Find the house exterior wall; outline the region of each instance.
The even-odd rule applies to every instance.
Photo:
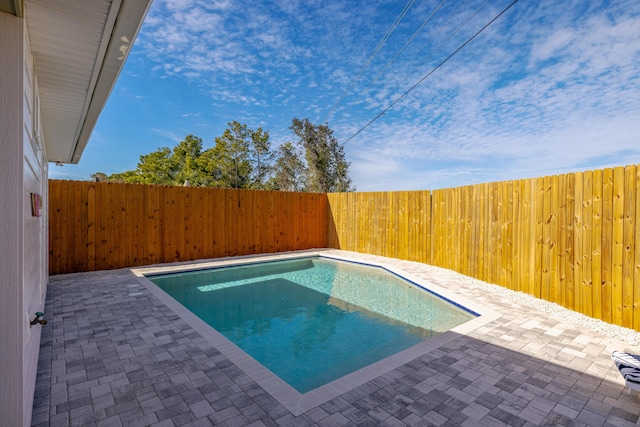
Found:
[[[44,310],[48,277],[47,210],[48,202],[47,181],[48,169],[41,134],[38,96],[36,91],[37,83],[29,47],[29,41],[25,30],[24,36],[22,141],[23,148],[22,167],[23,182],[22,201],[23,246],[22,257],[22,286],[23,292],[22,307],[23,325],[34,318],[36,312]],[[25,389],[23,415],[25,422],[31,418],[38,360],[41,331],[44,326],[36,325],[32,327],[23,326],[23,382]],[[39,194],[43,207],[38,207],[40,217],[32,216],[31,194]]]
[[[47,168],[42,141],[36,137],[40,132],[36,84],[24,20],[4,13],[0,13],[0,109],[0,147],[1,151],[0,164],[0,286],[0,426],[26,426],[30,425],[42,325],[30,327],[29,322],[37,311],[43,311],[47,280],[47,214],[45,209],[40,217],[31,216],[31,193],[36,193],[43,197],[43,207],[47,207]]]

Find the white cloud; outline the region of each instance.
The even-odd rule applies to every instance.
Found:
[[[154,134],[160,136],[173,142],[174,144],[182,141],[184,137],[184,135],[179,135],[176,133],[170,130],[164,129],[153,128],[149,130]]]
[[[620,162],[640,162],[637,136],[640,132],[640,5],[637,1],[565,1],[520,2],[346,146],[356,183],[361,190],[451,184],[541,175]],[[153,73],[198,87],[216,112],[215,120],[253,121],[272,131],[286,129],[292,117],[308,117],[317,123],[328,119],[342,142],[387,107],[510,2],[498,0],[483,7],[485,0],[471,0],[463,10],[458,2],[447,2],[426,28],[377,80],[373,79],[440,1],[424,2],[415,6],[330,118],[328,114],[406,2],[367,2],[356,5],[340,2],[280,0],[246,3],[226,1],[183,0],[155,2],[138,41]],[[478,14],[454,35],[455,30],[478,10]]]

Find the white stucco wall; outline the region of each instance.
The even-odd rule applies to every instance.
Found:
[[[47,280],[46,256],[47,252],[46,180],[47,171],[42,142],[33,137],[38,134],[37,100],[34,89],[35,81],[24,20],[0,12],[0,117],[0,326],[0,426],[30,426],[40,340],[41,326],[29,328],[29,321],[35,311],[43,311]],[[43,217],[31,217],[31,192],[43,195]]]

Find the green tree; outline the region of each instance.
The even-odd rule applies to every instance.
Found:
[[[348,171],[350,165],[346,160],[343,147],[338,142],[328,125],[314,125],[306,118],[302,120],[294,118],[290,128],[298,138],[298,145],[304,149],[307,171],[306,190],[312,192],[318,192],[322,193],[352,191],[354,190]]]
[[[140,174],[138,170],[131,170],[120,173],[113,174],[109,176],[106,181],[110,182],[131,183],[148,183],[144,182],[143,178]]]
[[[214,146],[203,151],[203,140],[191,134],[172,148],[162,147],[148,154],[141,155],[136,169],[108,176],[100,172],[93,174],[91,179],[133,183],[171,185],[183,185],[188,181],[190,185],[227,188],[277,189],[287,191],[337,192],[354,191],[348,174],[349,164],[345,159],[344,151],[333,136],[333,131],[326,125],[313,125],[308,119],[300,120],[295,117],[290,128],[298,138],[297,143],[288,142],[280,146],[275,153],[271,151],[269,132],[260,128],[254,130],[236,121],[230,122],[222,135],[215,138]]]
[[[136,170],[128,171],[111,175],[106,180],[121,182],[166,185],[183,185],[188,179],[191,185],[202,185],[202,172],[199,168],[198,160],[201,155],[202,147],[202,139],[190,134],[172,149],[168,147],[162,147],[148,154],[141,155]]]
[[[93,174],[91,174],[91,180],[97,182],[104,182],[108,181],[108,177],[105,173],[101,172],[97,172]]]
[[[168,147],[162,147],[155,151],[145,155],[141,155],[136,169],[132,171],[127,171],[110,175],[108,178],[109,181],[132,183],[153,184],[174,185],[173,178],[175,173],[171,164],[171,149]]]
[[[298,151],[294,145],[290,142],[286,142],[278,148],[274,166],[273,177],[271,183],[271,188],[276,190],[297,192],[304,191],[306,182],[306,168]]]
[[[176,172],[171,160],[172,150],[168,147],[161,147],[160,149],[145,155],[141,155],[139,163],[134,175],[139,183],[150,184],[175,185],[174,178]]]
[[[173,177],[172,181],[174,185],[183,185],[187,180],[193,186],[199,186],[203,184],[202,172],[198,160],[202,153],[202,139],[190,134],[186,138],[173,148],[173,150],[170,161]]]
[[[252,166],[251,188],[258,189],[263,189],[267,188],[268,178],[272,171],[273,167],[273,155],[271,151],[271,146],[268,132],[259,127],[258,129],[250,132],[250,150]]]
[[[222,136],[216,138],[214,147],[205,151],[201,156],[200,165],[206,176],[206,185],[214,187],[231,188],[251,188],[252,167],[250,156],[251,136],[253,131],[249,130],[247,126],[234,121],[229,123]]]

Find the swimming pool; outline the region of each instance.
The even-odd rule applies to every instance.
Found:
[[[157,286],[300,393],[306,393],[425,341],[474,318],[477,314],[380,268],[315,256],[288,260],[147,276]]]

